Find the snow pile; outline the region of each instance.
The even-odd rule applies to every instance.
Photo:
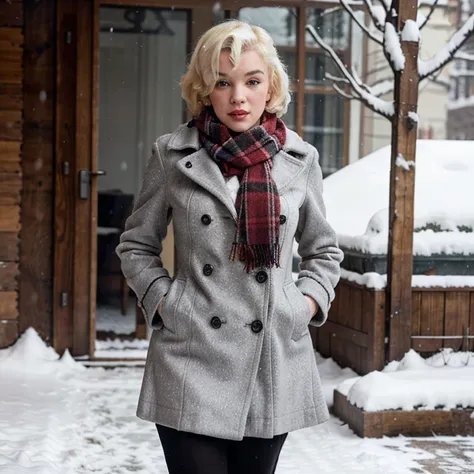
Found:
[[[83,373],[84,367],[73,360],[67,350],[61,359],[52,348],[47,347],[35,331],[30,328],[21,337],[14,346],[0,351],[0,473],[11,474],[17,473],[44,474],[68,474],[72,472],[64,466],[73,449],[78,437],[75,428],[77,420],[81,418],[83,405],[80,391],[71,388],[70,380]]]
[[[474,159],[474,141],[418,140],[417,145],[416,167],[414,255],[450,254],[474,254],[474,214],[472,206],[474,199]],[[380,149],[332,174],[324,180],[324,195],[328,220],[335,229],[338,235],[339,242],[343,247],[373,254],[387,254],[390,165],[390,146]]]
[[[444,349],[442,352],[425,360],[411,349],[400,362],[392,362],[382,372],[374,371],[362,377],[347,380],[338,386],[337,390],[347,396],[349,402],[365,411],[400,410],[404,411],[467,408],[474,408],[474,353],[467,352],[461,353],[455,353],[450,349]]]
[[[52,347],[47,347],[34,328],[29,328],[25,332],[12,347],[0,350],[0,374],[7,371],[29,373],[54,375],[59,377],[85,370],[82,365],[74,361],[67,349],[61,358],[59,356]]]

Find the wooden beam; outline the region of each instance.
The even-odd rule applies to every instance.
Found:
[[[14,320],[0,320],[0,348],[4,348],[9,346],[13,344],[16,340],[18,335],[18,321]]]
[[[304,137],[303,127],[305,118],[304,113],[305,92],[306,58],[305,36],[306,32],[306,8],[302,7],[297,9],[297,55],[296,68],[297,72],[296,83],[297,87],[296,92],[296,133],[302,137]]]
[[[7,262],[18,261],[19,257],[19,243],[18,234],[15,232],[0,232],[0,243],[1,241],[0,250],[0,261]]]
[[[23,331],[29,327],[33,327],[47,343],[51,341],[52,313],[52,274],[53,252],[52,235],[53,231],[52,212],[53,208],[51,178],[54,167],[53,162],[54,158],[52,145],[54,137],[53,120],[55,69],[55,35],[54,28],[55,2],[37,2],[29,1],[24,3],[24,44],[23,67],[24,74],[23,85],[24,92],[22,161],[23,185],[22,195],[21,224],[19,312],[19,332]]]
[[[0,294],[0,320],[13,320],[18,318],[18,295],[17,291],[2,291]]]
[[[97,195],[97,177],[93,177],[89,199],[77,199],[79,190],[75,189],[74,236],[74,246],[73,323],[73,355],[89,355],[90,332],[89,303],[91,295],[91,269],[89,265],[89,261],[91,254],[91,203],[92,195]],[[75,117],[75,131],[76,135],[75,144],[75,176],[79,177],[79,170],[84,169],[95,171],[95,167],[91,164],[92,88],[92,37],[93,33],[89,26],[93,19],[93,1],[78,1],[76,9],[77,50],[76,66]]]
[[[73,350],[73,294],[74,223],[74,195],[77,179],[75,167],[76,139],[75,133],[76,65],[77,38],[76,15],[76,2],[64,2],[56,0],[56,35],[57,39],[56,66],[56,104],[55,112],[56,116],[55,145],[56,164],[54,177],[55,181],[54,210],[54,256],[53,289],[53,346],[58,353],[62,353],[66,348]],[[68,174],[63,171],[64,167],[70,168]],[[71,41],[66,41],[67,34],[71,36]]]
[[[395,86],[394,97],[395,115],[392,125],[392,147],[390,181],[389,222],[390,226],[388,248],[387,275],[387,315],[389,330],[388,360],[401,359],[411,346],[412,290],[411,286],[412,268],[415,170],[414,166],[416,151],[417,123],[409,120],[409,112],[417,113],[418,89],[418,79],[417,64],[419,43],[404,41],[400,39],[405,61],[404,69],[395,73]],[[399,33],[407,20],[416,20],[418,0],[393,0],[391,10],[399,13],[390,19]],[[407,169],[398,165],[400,161],[414,164]]]

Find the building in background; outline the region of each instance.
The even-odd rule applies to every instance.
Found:
[[[450,62],[442,71],[435,82],[425,80],[420,84],[419,95],[418,114],[420,118],[419,129],[419,137],[429,139],[444,139],[448,137],[446,127],[448,111],[449,81],[449,72],[453,66]],[[422,32],[420,58],[426,60],[430,58],[447,43],[456,30],[455,13],[458,1],[440,0],[436,9]],[[391,123],[385,118],[364,107],[362,114],[363,127],[360,142],[360,157],[391,143]],[[369,85],[386,78],[394,77],[383,55],[382,48],[368,39],[367,44],[367,60],[364,81]],[[426,15],[433,0],[420,1],[420,12]],[[385,96],[385,100],[391,100],[391,96]]]
[[[474,37],[471,37],[466,43],[462,49],[461,53],[473,56],[469,61],[461,59],[456,60],[451,70],[451,86],[448,104],[448,110],[447,133],[449,139],[458,140],[474,140]],[[459,27],[474,11],[474,0],[462,0],[458,3],[455,18],[456,23]]]

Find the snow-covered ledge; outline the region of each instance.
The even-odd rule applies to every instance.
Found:
[[[412,288],[465,288],[474,287],[474,276],[436,275],[412,275]],[[343,269],[341,269],[341,278],[359,285],[376,290],[381,290],[385,288],[387,283],[387,275],[382,275],[373,272],[360,274]]]

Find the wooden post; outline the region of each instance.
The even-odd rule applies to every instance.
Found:
[[[408,116],[410,111],[416,113],[418,97],[418,76],[417,65],[419,42],[400,41],[405,58],[405,68],[395,74],[394,102],[395,112],[392,128],[392,146],[390,180],[389,231],[387,270],[387,326],[389,339],[388,348],[388,360],[400,359],[411,348],[412,290],[411,286],[412,272],[414,204],[415,163],[417,131],[417,121]],[[416,20],[418,0],[393,0],[390,11],[399,13],[392,19],[397,31],[402,31],[406,20]]]

